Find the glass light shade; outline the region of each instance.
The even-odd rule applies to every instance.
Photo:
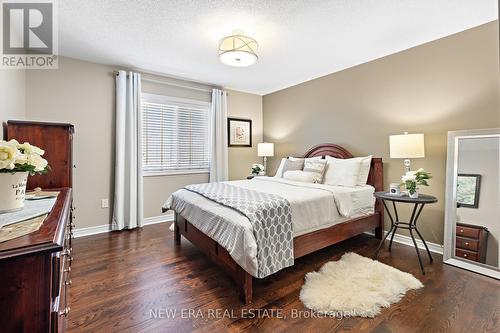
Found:
[[[256,53],[258,46],[257,42],[254,39],[244,35],[239,31],[234,31],[233,35],[223,38],[219,43],[219,58],[222,63],[231,66],[240,67],[244,67],[252,65],[257,61],[258,57]]]
[[[424,140],[424,134],[404,134],[400,135],[390,135],[390,158],[421,158],[425,157]]]
[[[269,157],[274,156],[274,144],[272,143],[259,143],[258,146],[258,156],[261,157]]]

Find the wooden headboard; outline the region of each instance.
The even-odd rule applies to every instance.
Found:
[[[330,156],[341,159],[352,158],[353,156],[349,151],[339,145],[327,143],[323,143],[315,146],[310,149],[304,154],[304,158],[320,156]],[[384,191],[383,176],[383,165],[382,158],[372,158],[370,170],[368,178],[367,183],[368,184],[374,187],[376,191]],[[383,208],[381,203],[377,199],[376,211],[382,212]]]

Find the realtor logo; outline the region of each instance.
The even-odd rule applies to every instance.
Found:
[[[55,6],[55,2],[46,0],[34,0],[28,1],[2,0],[2,55],[1,68],[28,69],[32,68],[41,69],[50,69],[57,68],[56,44]]]

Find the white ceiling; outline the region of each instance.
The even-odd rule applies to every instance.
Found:
[[[372,60],[495,20],[498,16],[497,0],[263,0],[246,1],[211,0],[173,0],[169,1],[137,0],[132,1],[106,0],[60,0],[59,5],[59,50],[61,55],[107,64],[120,65],[223,86],[228,88],[260,94],[265,94]],[[219,62],[217,54],[218,41],[235,29],[240,29],[259,42],[259,60],[255,65],[245,68],[228,67]]]

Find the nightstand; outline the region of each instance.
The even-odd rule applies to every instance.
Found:
[[[391,228],[380,243],[375,253],[375,258],[377,258],[380,249],[387,237],[392,233],[389,245],[389,251],[391,251],[392,242],[397,228],[400,228],[409,230],[410,235],[416,250],[421,270],[425,276],[425,272],[420,254],[413,232],[414,229],[422,241],[425,247],[431,263],[433,260],[431,254],[425,241],[416,226],[417,221],[425,205],[438,202],[437,198],[433,196],[420,194],[418,198],[411,198],[407,195],[399,196],[393,195],[388,192],[375,192],[374,196],[382,201],[385,209],[391,222]],[[396,202],[414,204],[410,220],[409,222],[400,222],[398,212],[396,206]],[[391,201],[394,210],[395,220],[393,217],[387,206],[386,201]]]

